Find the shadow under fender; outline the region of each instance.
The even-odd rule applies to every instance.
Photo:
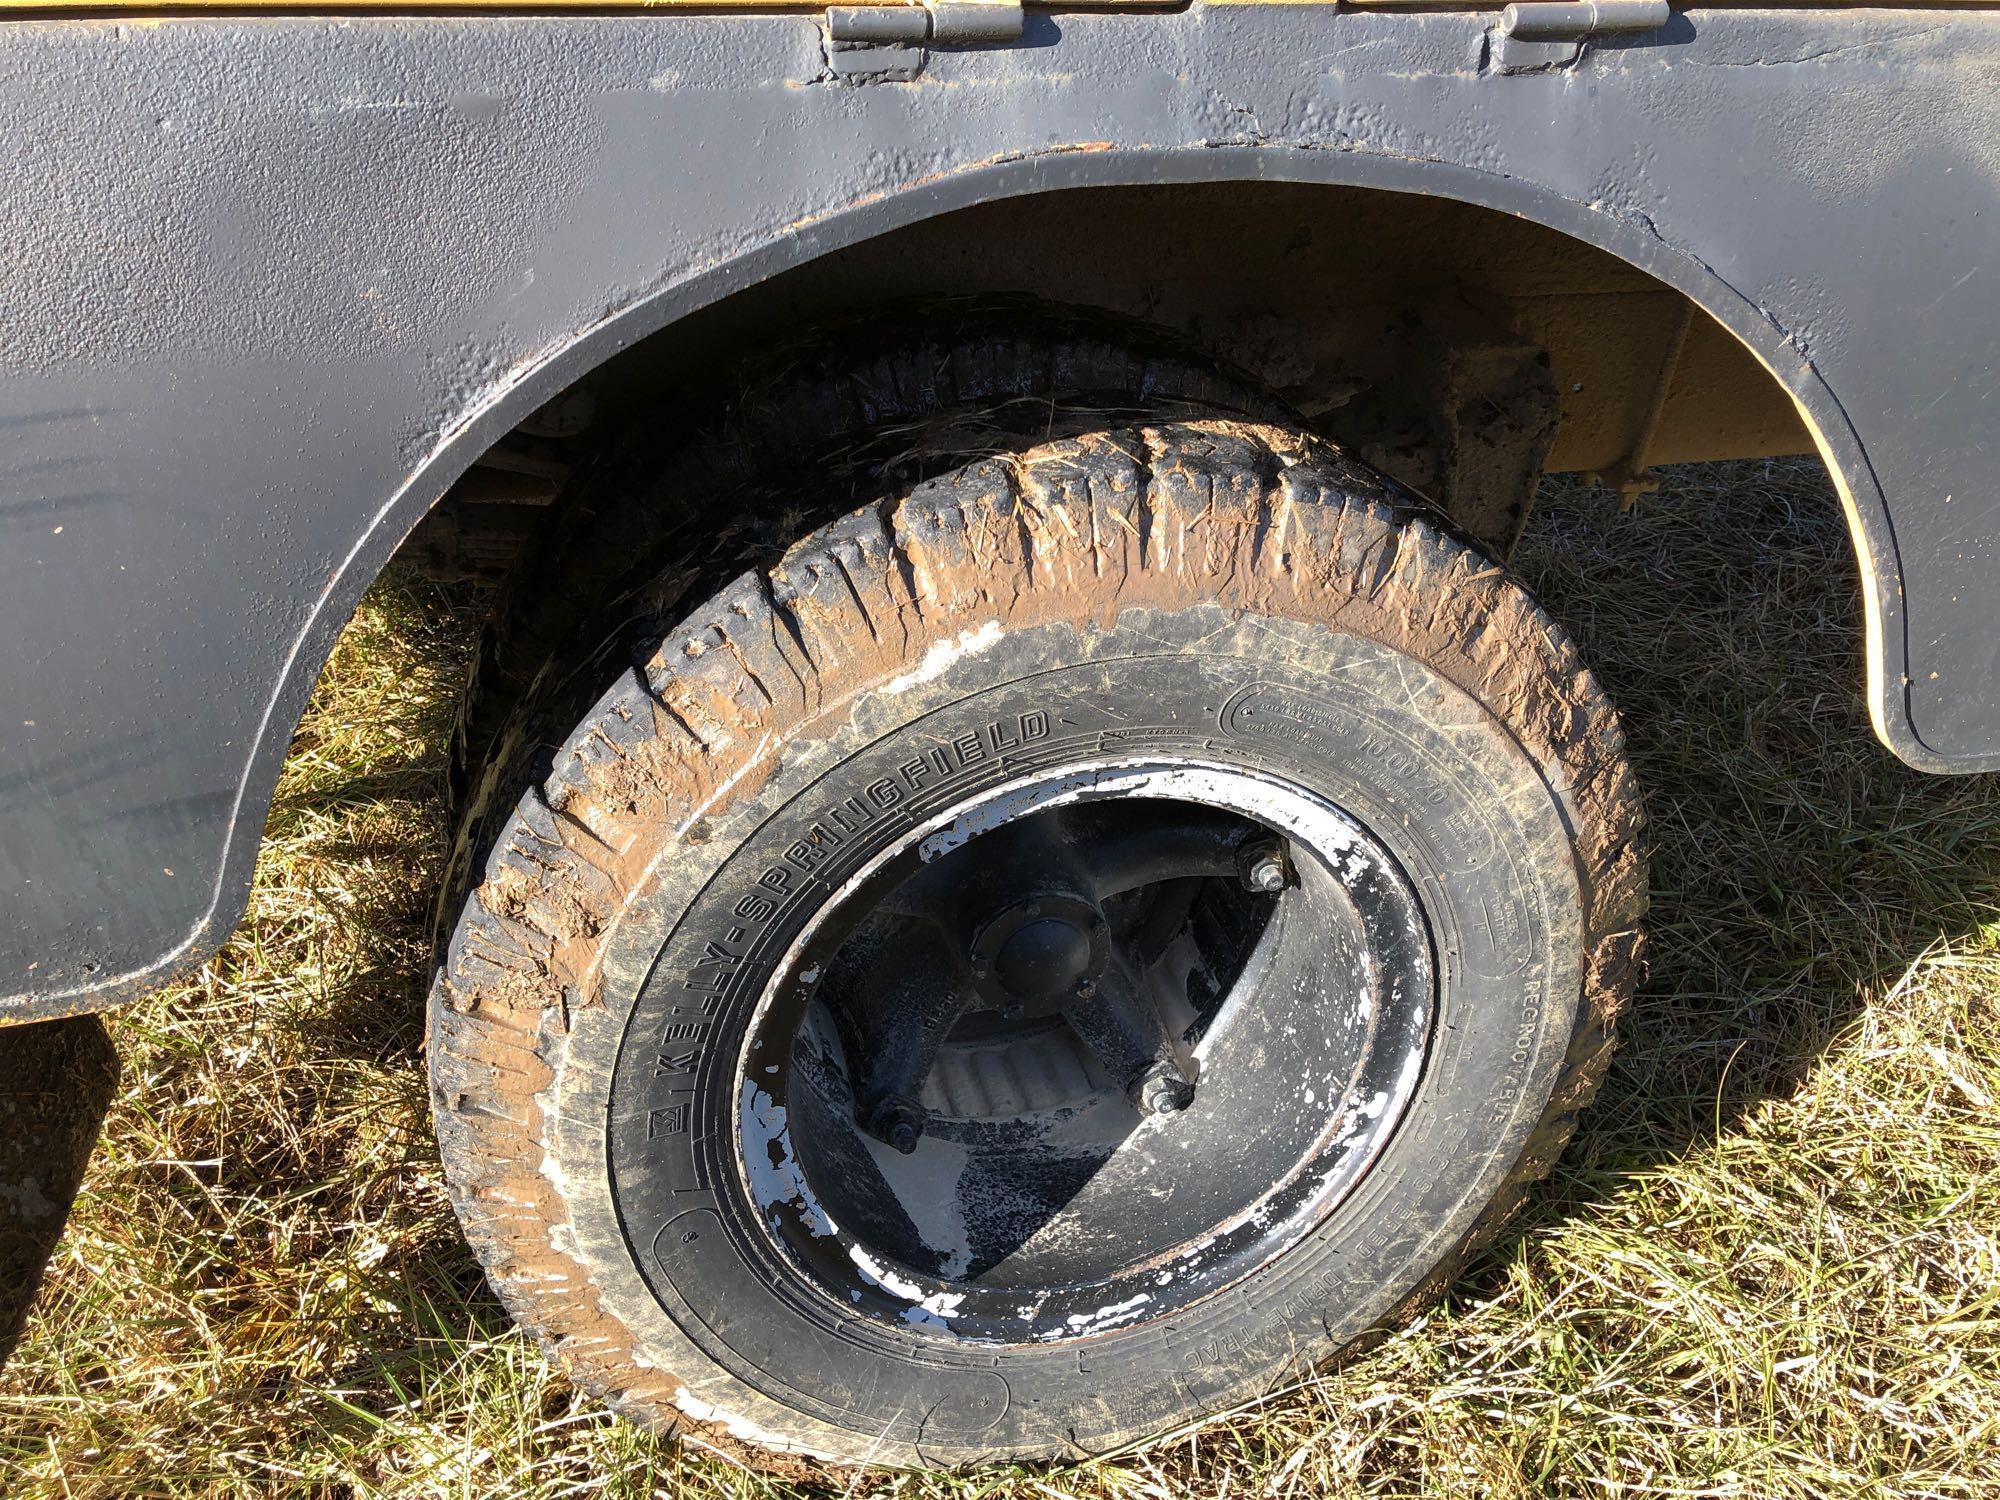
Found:
[[[86,1015],[0,1031],[0,1367],[4,1367],[21,1335],[117,1087],[120,1069],[115,1048],[100,1019]]]

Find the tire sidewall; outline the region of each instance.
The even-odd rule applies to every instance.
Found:
[[[731,769],[749,791],[661,844],[601,942],[600,1003],[577,1008],[565,1035],[548,1039],[558,1071],[544,1111],[547,1165],[566,1199],[576,1254],[587,1264],[602,1304],[681,1385],[681,1410],[752,1442],[848,1462],[962,1463],[987,1455],[1101,1451],[1258,1393],[1317,1364],[1386,1320],[1472,1232],[1541,1121],[1576,1028],[1584,943],[1579,881],[1563,796],[1503,722],[1432,667],[1387,645],[1324,624],[1203,605],[1127,611],[1112,624],[1062,616],[1056,598],[1044,623],[1000,631],[970,621],[955,649],[775,733]],[[1285,776],[1343,807],[1390,848],[1421,895],[1433,926],[1439,985],[1430,1059],[1398,1130],[1352,1193],[1315,1229],[1266,1268],[1167,1319],[1047,1348],[999,1350],[855,1325],[811,1290],[773,1285],[774,1255],[743,1254],[741,1284],[721,1308],[677,1307],[657,1247],[665,1221],[637,1224],[615,1187],[613,1115],[649,1118],[665,1097],[622,1088],[662,1014],[663,954],[730,941],[741,891],[754,891],[785,828],[803,828],[911,746],[974,747],[944,777],[901,791],[896,814],[916,822],[1001,775],[1009,734],[1020,744],[1069,738],[1140,754],[1148,744]],[[682,1131],[735,1134],[734,1062],[688,1094]],[[747,982],[709,1013],[715,1055],[734,1058],[757,993]],[[703,1201],[699,1174],[670,1185],[683,1209],[740,1225],[740,1206]],[[1156,722],[1193,690],[1159,691],[1162,679],[1205,679],[1204,721]],[[772,1355],[772,1315],[794,1318],[798,1359]],[[865,840],[814,872],[834,886]],[[1046,733],[1025,739],[1030,713],[1045,716]],[[708,1172],[708,1193],[741,1191]]]

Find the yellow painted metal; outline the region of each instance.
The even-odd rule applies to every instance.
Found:
[[[653,12],[745,14],[815,13],[841,3],[921,6],[926,0],[0,0],[0,18],[110,15],[255,14],[376,14],[553,13],[569,14]],[[1315,5],[1332,10],[1340,5],[1472,10],[1499,9],[1507,0],[1191,0],[1196,5]],[[1190,0],[1024,0],[1029,7],[1062,11],[1125,10],[1144,13],[1189,8]],[[956,0],[929,0],[933,4],[951,4]]]
[[[706,12],[711,13],[811,13],[826,10],[828,0],[0,0],[0,16],[23,19],[31,17],[85,17],[116,14],[168,16],[195,13],[230,15],[375,13],[379,14],[556,13]],[[922,0],[865,0],[867,4],[920,4]]]

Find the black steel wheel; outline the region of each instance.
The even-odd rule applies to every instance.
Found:
[[[824,528],[697,610],[601,699],[518,809],[459,924],[432,1003],[432,1069],[448,1176],[470,1237],[502,1295],[578,1378],[642,1421],[702,1425],[713,1440],[852,1463],[962,1463],[1104,1451],[1244,1399],[1335,1357],[1452,1272],[1547,1168],[1599,1077],[1635,966],[1644,881],[1637,806],[1611,709],[1556,627],[1500,569],[1391,505],[1375,477],[1310,439],[1278,428],[1200,421],[1079,436],[955,470]]]
[[[1291,1246],[1356,1182],[1403,1115],[1430,1045],[1434,939],[1418,898],[1391,853],[1342,810],[1290,779],[1185,753],[1161,759],[1068,756],[908,827],[823,902],[769,977],[742,1056],[737,1151],[751,1197],[779,1250],[842,1310],[961,1341],[999,1345],[1080,1339],[1175,1312],[1252,1273]]]

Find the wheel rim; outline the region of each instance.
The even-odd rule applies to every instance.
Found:
[[[1291,782],[1236,766],[1136,760],[1076,766],[992,790],[913,830],[837,889],[791,946],[760,998],[739,1058],[736,1163],[765,1233],[808,1284],[852,1314],[929,1336],[981,1343],[1049,1343],[1143,1324],[1225,1288],[1281,1255],[1350,1194],[1397,1127],[1422,1074],[1436,1004],[1432,939],[1421,902],[1386,847],[1340,807]]]

